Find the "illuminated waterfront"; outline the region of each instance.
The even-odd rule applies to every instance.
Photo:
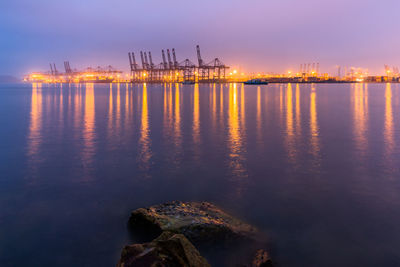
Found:
[[[259,227],[269,235],[274,259],[284,266],[398,266],[400,262],[397,249],[400,245],[400,233],[397,229],[400,218],[400,153],[400,86],[396,84],[273,84],[266,86],[245,86],[241,84],[202,84],[198,85],[164,84],[48,84],[0,85],[0,137],[2,141],[0,156],[0,261],[6,265],[114,266],[118,260],[122,246],[134,241],[126,229],[126,221],[132,209],[172,200],[193,200],[213,202]]]

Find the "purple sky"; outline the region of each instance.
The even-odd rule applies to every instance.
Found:
[[[281,72],[289,70],[297,71],[300,63],[320,62],[321,70],[333,73],[336,65],[368,68],[371,73],[383,73],[383,65],[400,66],[400,36],[399,32],[400,20],[400,0],[219,0],[204,0],[200,1],[184,0],[40,0],[0,0],[0,74],[9,74],[20,75],[35,70],[47,70],[49,62],[55,62],[60,70],[64,60],[69,60],[73,68],[82,68],[87,66],[112,65],[124,70],[128,69],[127,51],[152,50],[154,62],[161,61],[161,49],[175,47],[179,61],[188,58],[195,62],[195,44],[201,45],[203,58],[208,61],[217,56],[228,65],[240,67],[248,71]]]

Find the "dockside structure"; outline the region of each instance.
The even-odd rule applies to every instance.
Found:
[[[170,49],[167,49],[165,55],[165,50],[161,50],[162,62],[158,64],[154,64],[151,52],[146,52],[140,51],[140,64],[137,63],[134,52],[129,52],[128,54],[131,74],[131,82],[181,82],[185,81],[198,82],[227,82],[226,71],[229,67],[224,64],[218,57],[208,63],[204,62],[201,56],[199,44],[196,48],[198,63],[197,65],[188,59],[178,62],[174,48],[173,47],[170,53]]]

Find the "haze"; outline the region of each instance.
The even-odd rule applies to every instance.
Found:
[[[371,73],[383,73],[383,64],[398,66],[399,58],[400,37],[397,31],[400,25],[397,14],[400,9],[400,2],[395,0],[267,0],[249,0],[245,1],[231,0],[205,0],[201,1],[179,0],[164,1],[158,0],[144,0],[140,1],[124,0],[107,1],[103,0],[72,0],[66,1],[44,0],[1,0],[0,5],[0,74],[22,75],[34,70],[48,70],[48,62],[55,62],[61,70],[63,61],[70,60],[72,68],[83,68],[89,66],[112,65],[123,70],[128,70],[127,51],[151,50],[154,61],[159,62],[162,48],[176,48],[179,61],[188,58],[195,62],[195,45],[200,44],[205,62],[217,56],[226,64],[246,71],[269,72],[282,72],[290,69],[297,70],[300,63],[320,62],[322,71],[333,73],[336,65],[368,68]]]

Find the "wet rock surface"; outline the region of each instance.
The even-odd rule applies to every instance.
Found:
[[[269,254],[265,250],[259,249],[256,253],[252,262],[252,267],[272,267],[274,266],[272,261],[270,258]]]
[[[261,236],[256,228],[233,217],[211,203],[205,202],[185,202],[175,201],[146,208],[141,208],[132,212],[129,220],[129,224],[132,229],[141,229],[158,234],[164,231],[168,231],[182,234],[195,243],[205,243],[209,244],[216,243],[225,243],[233,241],[246,240],[255,240]]]
[[[134,239],[140,242],[144,242],[155,239],[147,243],[131,245],[124,248],[117,267],[138,266],[210,266],[197,249],[204,255],[216,266],[270,267],[274,266],[267,251],[258,248],[266,247],[265,238],[254,226],[245,223],[230,215],[211,203],[205,202],[188,202],[175,201],[167,203],[138,209],[132,212],[129,221],[129,227],[132,232]]]
[[[146,267],[150,266],[165,267],[179,266],[186,267],[209,267],[209,265],[205,258],[202,257],[198,251],[184,235],[170,232],[163,232],[160,236],[151,242],[142,244],[136,244],[124,247],[124,248],[121,254],[121,258],[116,267]]]

